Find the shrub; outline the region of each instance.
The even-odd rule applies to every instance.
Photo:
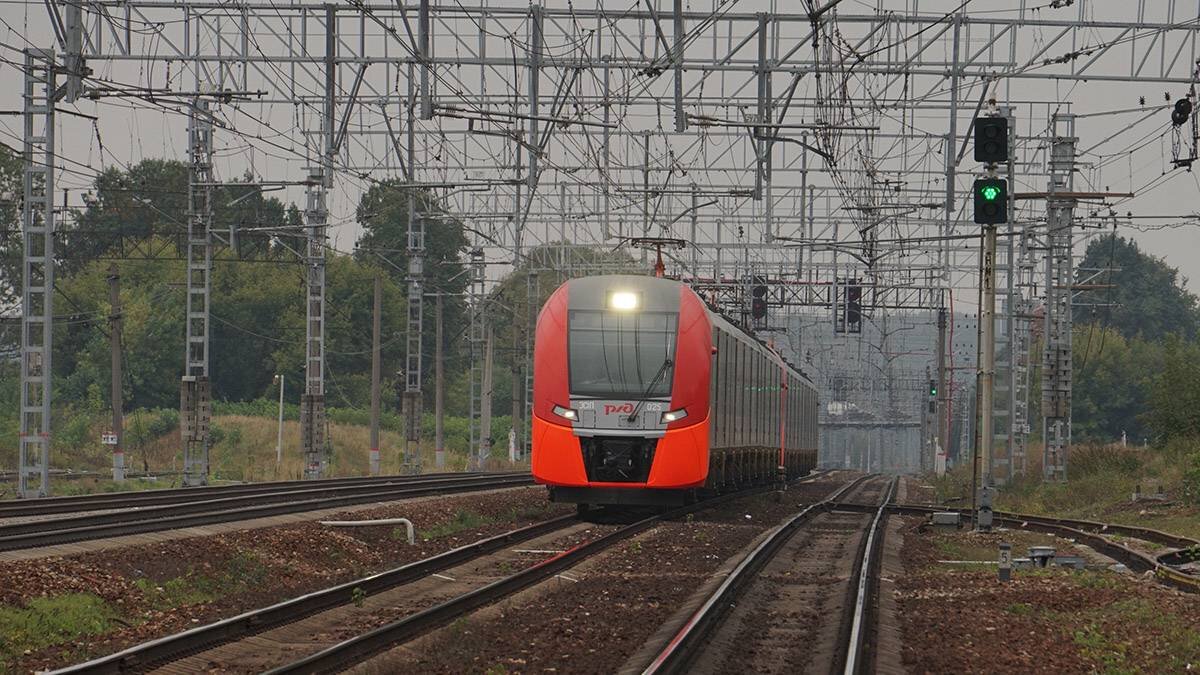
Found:
[[[1137,474],[1144,463],[1146,452],[1140,448],[1115,445],[1082,445],[1072,448],[1069,463],[1072,478],[1106,472],[1113,472],[1123,474]]]
[[[1184,500],[1192,504],[1200,505],[1200,453],[1192,455],[1189,459],[1187,467],[1182,476],[1182,493]]]

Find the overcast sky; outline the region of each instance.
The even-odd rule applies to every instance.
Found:
[[[1033,114],[1036,120],[1017,120],[1020,135],[1045,137],[1045,120],[1055,110],[1090,116],[1077,120],[1081,164],[1075,189],[1138,193],[1135,198],[1106,200],[1121,217],[1118,232],[1134,237],[1147,252],[1163,257],[1190,279],[1200,280],[1200,260],[1195,212],[1200,211],[1200,181],[1195,173],[1171,167],[1172,137],[1169,109],[1152,109],[1187,94],[1188,85],[1135,81],[1112,82],[1065,77],[1057,80],[1003,80],[997,91],[999,98],[1046,103],[1018,105],[1018,116]],[[58,186],[76,191],[71,203],[76,203],[97,169],[114,166],[125,167],[145,158],[185,158],[185,119],[169,107],[124,99],[106,99],[99,103],[85,101],[69,108],[100,117],[99,121],[60,114],[60,149],[65,159]],[[254,106],[228,116],[239,128],[262,138],[218,132],[217,172],[223,180],[238,177],[248,170],[259,176],[296,180],[304,175],[305,144],[297,126],[313,127],[304,110],[281,106]],[[1147,21],[1193,22],[1189,33],[1176,32],[1170,45],[1149,33],[1139,42],[1130,38],[1100,55],[1088,74],[1127,74],[1148,45],[1150,70],[1172,62],[1195,63],[1197,3],[1178,0],[1174,11],[1169,1],[1155,2]],[[0,83],[0,110],[20,110],[21,71],[9,62],[21,59],[19,50],[30,45],[53,46],[53,38],[42,3],[0,0]],[[1137,3],[1084,2],[1060,9],[1021,0],[976,0],[965,7],[977,17],[1120,21],[1133,19]],[[331,198],[334,246],[347,251],[358,235],[352,209],[367,181],[339,174]],[[921,0],[867,2],[848,0],[837,8],[844,15],[860,15],[880,11],[938,16],[960,5],[959,1]],[[98,75],[119,81],[158,84],[171,79],[171,70],[182,66],[163,60],[154,65],[94,63]],[[685,2],[687,11],[707,11],[716,6],[723,12],[796,11],[795,2]],[[1046,52],[1045,59],[1121,36],[1121,31],[1097,29],[1081,33],[1073,47],[1067,40]],[[945,109],[917,112],[909,121],[924,131],[944,135],[950,123]],[[1053,38],[1058,29],[1019,28],[1021,54]],[[20,147],[21,117],[0,115],[0,142]],[[961,140],[978,96],[976,88],[963,96],[958,132]],[[383,134],[362,141],[370,151],[384,156],[392,148]],[[1044,191],[1044,178],[1023,179],[1019,168],[1017,191]],[[988,35],[963,35],[963,53],[984,47]],[[969,153],[960,166],[959,189],[969,186],[973,166]],[[302,205],[303,189],[294,186],[272,194]],[[434,50],[462,49],[445,34]],[[526,2],[491,2],[490,7],[528,7]],[[786,85],[786,76],[775,76],[776,96]],[[160,55],[170,53],[165,46],[146,39]],[[266,133],[253,117],[271,120]],[[669,96],[670,79],[662,79],[660,90]],[[962,306],[974,304],[970,293],[963,293]],[[945,37],[930,52],[947,50]],[[807,81],[798,91],[800,96],[811,95]],[[1183,141],[1190,145],[1190,129],[1184,126]],[[659,2],[660,11],[670,12],[670,2]],[[633,164],[641,157],[625,156],[621,160]],[[581,177],[578,182],[585,187],[592,179]],[[543,92],[548,104],[554,91]],[[1078,237],[1081,248],[1089,232]],[[731,209],[726,203],[711,208]],[[1123,217],[1131,212],[1132,225]]]

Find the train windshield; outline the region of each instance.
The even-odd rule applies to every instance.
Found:
[[[674,365],[678,315],[673,313],[641,312],[624,313],[576,310],[569,314],[569,382],[572,395],[607,398],[665,397],[670,394]]]

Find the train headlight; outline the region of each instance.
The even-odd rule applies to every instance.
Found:
[[[552,410],[556,415],[572,421],[578,420],[578,414],[576,410],[571,409],[558,405],[554,405]]]
[[[637,293],[629,291],[614,291],[609,294],[608,299],[608,305],[610,309],[621,311],[632,311],[637,309],[640,303],[639,297]]]
[[[683,419],[687,417],[687,412],[685,408],[672,411],[664,412],[661,417],[661,423],[666,424]]]

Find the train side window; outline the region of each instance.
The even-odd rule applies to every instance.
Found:
[[[750,373],[748,357],[749,351],[746,344],[739,340],[739,402],[738,417],[739,439],[741,445],[749,445],[752,441],[745,428],[749,425],[748,413],[749,407],[749,393],[747,386],[750,380]]]
[[[756,441],[754,418],[755,409],[753,397],[754,395],[754,369],[753,354],[748,345],[746,345],[745,354],[745,363],[747,376],[746,381],[747,386],[746,393],[746,404],[744,412],[748,435],[747,444],[754,445]]]
[[[710,356],[710,383],[709,406],[710,442],[710,447],[717,445],[717,435],[720,429],[718,413],[720,401],[718,388],[720,380],[719,375],[720,352],[719,331],[714,328],[712,339],[713,348],[717,353]]]
[[[770,405],[772,422],[771,429],[772,447],[778,446],[784,440],[780,437],[781,431],[781,410],[786,401],[783,397],[783,393],[782,389],[779,385],[779,370],[776,364],[772,364],[771,368],[772,386],[770,393]]]
[[[749,421],[749,414],[752,404],[751,397],[752,391],[747,389],[746,385],[750,378],[750,364],[749,360],[750,354],[747,344],[740,342],[741,354],[741,366],[743,375],[741,382],[742,404],[740,410],[740,422],[738,426],[747,425]],[[752,440],[748,436],[742,440],[746,444],[752,443]]]
[[[788,443],[788,447],[792,449],[796,447],[795,442],[795,438],[797,427],[800,421],[797,415],[797,411],[795,403],[795,398],[798,392],[795,386],[794,380],[789,373],[788,380],[789,386],[787,391],[788,409],[788,414],[787,427],[789,431]]]
[[[762,386],[763,382],[762,373],[762,352],[755,350],[754,357],[754,366],[755,386],[754,391],[755,413],[755,418],[757,435],[756,439],[758,446],[766,446],[767,442],[763,440],[763,426],[767,426],[766,418],[767,410],[767,406],[762,405]]]
[[[772,388],[774,365],[769,358],[764,358],[764,391],[763,395],[764,411],[764,437],[770,448],[777,445],[778,426],[774,424],[778,407],[778,396],[774,393]]]
[[[733,430],[734,435],[733,444],[741,447],[743,439],[742,410],[744,398],[744,374],[742,365],[743,353],[741,341],[735,337],[732,341],[735,354],[733,365],[734,370],[733,379],[734,388],[733,397],[734,406],[732,410]]]
[[[722,389],[724,396],[724,400],[722,412],[725,429],[723,433],[723,445],[727,447],[732,446],[734,433],[732,411],[734,401],[733,380],[733,362],[735,355],[734,351],[735,347],[727,333],[723,333],[722,337],[724,354],[722,366]]]
[[[753,410],[754,420],[755,446],[763,446],[762,434],[763,418],[764,407],[761,400],[762,396],[762,356],[756,348],[752,353],[754,378],[754,386],[752,391],[754,399],[754,406]]]
[[[727,378],[725,370],[728,359],[724,331],[718,328],[716,332],[717,355],[716,360],[715,386],[718,391],[714,419],[716,426],[718,446],[726,446],[727,422],[725,411],[727,404]]]

